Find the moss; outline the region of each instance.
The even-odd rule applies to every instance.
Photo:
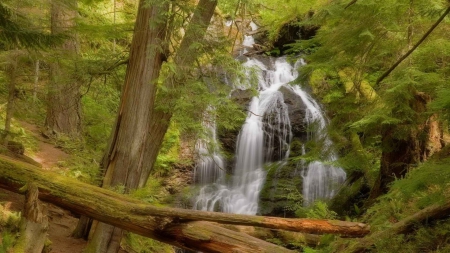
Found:
[[[302,205],[300,192],[302,180],[301,176],[296,175],[296,163],[288,163],[283,166],[279,163],[267,165],[267,174],[265,183],[260,194],[259,213],[263,215],[293,217],[295,212],[296,207]]]
[[[131,249],[130,252],[149,253],[153,252],[164,253],[170,253],[174,252],[174,248],[173,247],[161,242],[148,238],[138,235],[131,233],[127,233],[123,239],[122,238],[122,243],[127,249]]]

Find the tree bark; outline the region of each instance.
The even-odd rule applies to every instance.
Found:
[[[21,56],[19,50],[12,50],[10,56],[12,59],[10,64],[8,64],[6,73],[8,80],[8,98],[6,111],[5,124],[4,133],[2,137],[3,144],[6,148],[10,139],[11,123],[12,119],[15,109],[16,85],[17,79],[17,58]]]
[[[92,219],[86,216],[81,216],[74,231],[72,232],[71,236],[75,238],[82,238],[86,240],[88,240],[89,231],[91,228],[92,223]]]
[[[33,89],[33,104],[36,104],[37,100],[37,95],[39,83],[39,77],[40,65],[40,61],[37,59],[35,62],[34,82]]]
[[[138,11],[125,81],[118,115],[108,149],[102,162],[102,167],[105,172],[103,187],[109,187],[117,185],[125,185],[125,193],[142,186],[146,183],[155,162],[165,134],[169,126],[172,111],[163,111],[156,108],[157,81],[162,64],[166,57],[164,50],[168,42],[166,36],[167,17],[165,15],[169,9],[168,2],[148,6],[146,1],[141,0]],[[183,83],[183,74],[192,66],[197,54],[192,43],[203,37],[208,26],[217,4],[217,0],[200,0],[195,11],[173,62],[180,71],[166,79],[165,86],[171,91],[160,103],[169,106],[176,101],[178,94],[174,89]],[[122,231],[118,229],[113,229],[110,225],[94,222],[92,236],[88,248],[88,252],[109,252],[114,253],[118,251],[118,244],[114,242],[121,237]]]
[[[46,201],[79,214],[84,215],[128,231],[159,240],[173,245],[201,251],[216,252],[211,250],[217,244],[224,243],[230,247],[235,244],[240,244],[238,240],[227,243],[225,238],[216,237],[209,239],[209,243],[199,243],[192,238],[196,237],[200,240],[206,240],[201,238],[210,235],[202,229],[204,223],[191,222],[198,220],[216,222],[227,224],[254,226],[320,234],[325,233],[335,233],[347,236],[363,236],[369,232],[369,227],[361,223],[327,220],[289,219],[270,217],[260,217],[244,215],[208,212],[153,206],[149,204],[109,190],[77,181],[48,171],[44,171],[31,165],[0,156],[0,187],[16,192],[21,192],[20,188],[32,181],[39,189],[39,199]],[[212,225],[205,231],[227,234],[229,230]],[[241,240],[248,240],[247,236]]]
[[[34,184],[27,185],[27,190],[25,200],[24,211],[22,217],[20,228],[20,236],[14,248],[13,252],[41,253],[44,247],[47,238],[48,224],[47,210],[45,206],[39,201],[38,196],[39,192],[37,186]]]
[[[47,113],[45,122],[45,126],[50,135],[61,133],[72,136],[79,137],[81,133],[81,103],[80,82],[76,76],[77,41],[75,37],[71,37],[64,42],[58,49],[58,51],[50,65],[50,79],[47,96]],[[52,0],[51,9],[51,30],[54,35],[67,33],[76,25],[75,21],[77,14],[77,0],[68,1]],[[62,58],[70,60],[61,61]]]
[[[433,137],[430,133],[430,124],[434,122],[432,118],[425,114],[427,110],[427,105],[430,101],[430,96],[421,92],[413,91],[415,93],[409,104],[412,110],[416,113],[414,123],[406,122],[400,124],[383,126],[381,134],[381,138],[382,154],[380,164],[380,173],[370,193],[370,203],[379,196],[387,192],[390,184],[397,178],[403,177],[411,167],[424,160],[426,156],[428,144]],[[407,129],[408,133],[398,137],[398,132],[406,130]],[[406,134],[407,136],[403,138]]]
[[[154,119],[151,114],[155,100],[157,88],[157,81],[166,53],[161,49],[166,41],[166,19],[165,15],[168,11],[169,5],[167,1],[149,6],[146,0],[140,0],[130,53],[118,114],[108,147],[102,162],[102,168],[105,173],[102,185],[106,187],[112,187],[118,185],[123,185],[126,192],[143,186],[146,182],[151,169],[156,159],[157,151],[162,142],[165,132],[155,131],[152,127]],[[94,222],[91,231],[91,235],[86,252],[109,252],[113,253],[118,252],[122,235],[122,230],[107,224]]]

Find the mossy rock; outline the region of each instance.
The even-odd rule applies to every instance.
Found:
[[[277,163],[266,166],[268,171],[266,178],[266,181],[260,194],[259,211],[260,215],[265,215],[287,217],[294,217],[295,211],[293,207],[301,205],[301,201],[302,177],[296,169],[295,163],[288,163],[283,166]]]

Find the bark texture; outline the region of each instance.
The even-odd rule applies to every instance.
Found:
[[[39,189],[39,198],[76,213],[84,215],[119,228],[180,247],[207,252],[216,252],[217,247],[235,249],[245,242],[251,246],[252,250],[242,250],[233,252],[289,252],[282,248],[265,243],[238,232],[233,233],[229,230],[213,224],[206,225],[202,222],[195,222],[200,220],[239,225],[257,226],[280,229],[289,229],[294,231],[319,233],[336,233],[348,236],[361,236],[369,232],[367,224],[327,220],[310,220],[302,219],[298,220],[269,217],[258,217],[245,215],[218,213],[153,206],[146,203],[106,189],[90,185],[46,171],[40,169],[31,165],[0,156],[0,187],[19,193],[21,188],[29,182],[33,182]],[[278,247],[273,251],[263,251],[274,247]],[[293,227],[296,223],[300,227]],[[254,249],[259,246],[260,251]]]
[[[41,253],[44,247],[47,237],[48,226],[47,208],[39,201],[38,196],[39,192],[37,186],[34,184],[28,184],[27,187],[27,191],[25,199],[25,204],[22,218],[20,228],[20,236],[14,248],[13,252]]]
[[[47,112],[45,125],[50,135],[61,133],[73,136],[79,136],[81,132],[81,105],[80,82],[76,76],[77,68],[76,64],[77,58],[77,43],[76,36],[72,33],[68,39],[58,48],[58,52],[50,64],[50,79],[47,95]],[[75,21],[77,14],[77,0],[72,0],[68,1],[52,0],[51,5],[51,30],[54,35],[68,34],[71,29],[76,25]],[[63,58],[68,60],[62,61]]]
[[[145,0],[141,0],[139,5],[126,76],[118,115],[107,152],[102,162],[102,166],[105,172],[103,187],[119,185],[125,185],[125,192],[144,186],[156,160],[162,142],[169,125],[172,114],[171,110],[165,111],[156,108],[157,81],[162,64],[166,58],[165,51],[167,40],[167,16],[165,16],[169,9],[169,2],[164,2],[149,6]],[[169,77],[164,85],[172,91],[163,100],[159,102],[171,108],[178,95],[173,89],[182,83],[183,79],[181,73],[189,69],[196,58],[196,49],[191,46],[193,42],[203,37],[216,7],[218,1],[201,0],[198,4],[185,35],[174,59],[175,63],[180,69],[177,74]],[[87,252],[102,252],[116,253],[118,249],[122,231],[109,225],[100,223],[94,223],[92,233]]]
[[[154,162],[165,133],[152,128],[154,119],[151,113],[154,105],[157,88],[157,81],[165,56],[160,46],[166,42],[166,24],[164,15],[167,13],[169,5],[165,2],[149,6],[145,0],[141,0],[139,4],[125,80],[122,92],[120,107],[109,145],[102,162],[102,169],[106,172],[103,181],[103,187],[109,187],[119,185],[125,186],[125,192],[141,187],[145,184]],[[118,252],[123,231],[108,224],[94,222],[91,231],[91,235],[86,252]]]

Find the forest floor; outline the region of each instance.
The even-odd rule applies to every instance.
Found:
[[[49,226],[48,237],[52,243],[50,253],[81,253],[86,245],[86,241],[81,239],[75,239],[70,236],[77,224],[78,219],[68,211],[60,208],[51,204],[47,204],[48,208]],[[57,148],[41,135],[40,130],[34,125],[24,122],[20,122],[23,128],[29,131],[36,139],[38,143],[38,150],[32,154],[28,154],[26,150],[24,154],[30,157],[42,164],[43,169],[54,171],[65,169],[57,166],[58,162],[66,160],[71,156],[58,148]],[[24,198],[22,195],[13,193],[5,190],[0,189],[0,202],[13,211],[21,211],[24,203]]]

